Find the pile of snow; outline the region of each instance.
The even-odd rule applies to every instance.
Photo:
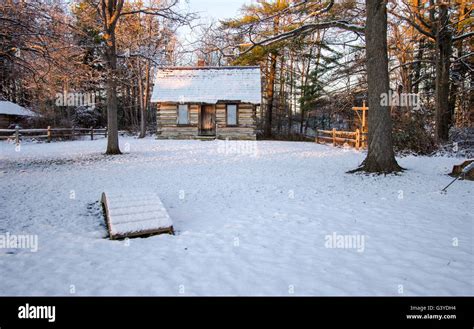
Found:
[[[184,141],[120,138],[123,155],[105,156],[106,140],[59,142],[46,144],[22,144],[20,149],[0,141],[0,235],[37,235],[37,249],[0,248],[0,295],[355,295],[473,295],[473,242],[474,186],[472,181],[456,181],[444,195],[439,191],[453,179],[448,174],[460,158],[412,156],[400,158],[398,163],[409,170],[400,175],[382,177],[346,174],[348,170],[356,168],[366,155],[362,152],[305,142],[251,141],[241,143],[256,143],[255,153],[242,152],[246,147],[231,148],[236,152],[221,152],[223,141]],[[173,222],[176,235],[160,235],[123,241],[106,239],[107,231],[99,201],[101,191],[126,191],[130,189],[150,190],[159,195]]]
[[[33,112],[27,109],[9,101],[0,101],[0,114],[8,115],[23,116],[36,116],[36,113]]]

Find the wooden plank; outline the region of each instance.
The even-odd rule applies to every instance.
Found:
[[[162,120],[175,120],[175,121],[177,120],[177,116],[172,116],[168,115],[162,116],[163,115],[159,115],[158,114],[157,119]]]
[[[167,105],[162,105],[158,107],[158,109],[159,111],[165,109],[169,109],[169,110],[174,109],[176,110],[177,108],[177,104],[165,104]]]
[[[356,134],[356,132],[344,131],[322,130],[318,130],[318,132],[322,134],[333,135],[334,132],[337,135],[342,135],[355,136]]]
[[[337,142],[347,142],[356,143],[356,140],[354,139],[345,138],[339,137],[335,137],[335,138],[327,136],[320,136],[319,134],[318,139],[319,140],[325,140],[331,142],[334,140]]]
[[[219,128],[219,131],[222,132],[237,132],[242,131],[246,132],[251,131],[255,131],[255,127],[252,125],[238,125],[240,126],[232,127],[228,127],[224,126]]]
[[[176,113],[177,112],[177,108],[175,105],[174,107],[160,108],[156,111],[159,113],[168,112],[172,112]]]
[[[174,234],[173,225],[168,213],[162,203],[160,199],[155,193],[147,191],[134,191],[127,190],[116,192],[102,192],[101,199],[110,240],[132,237],[146,236],[163,233]]]
[[[158,122],[158,124],[169,125],[177,125],[176,118],[175,120],[165,119],[160,119]]]
[[[19,132],[24,134],[35,133],[43,133],[47,132],[47,129],[20,129]]]
[[[72,131],[72,128],[51,128],[51,131],[68,131],[68,132]]]

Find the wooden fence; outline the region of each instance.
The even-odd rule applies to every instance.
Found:
[[[5,139],[14,139],[17,144],[24,138],[28,138],[45,139],[49,142],[55,138],[66,138],[73,139],[80,136],[90,136],[90,139],[93,141],[95,136],[103,136],[107,137],[107,128],[101,128],[97,129],[93,128],[79,128],[75,127],[69,128],[52,128],[49,126],[45,129],[22,129],[18,128],[12,129],[0,129],[0,140]]]
[[[346,143],[350,144],[357,149],[361,148],[366,146],[366,134],[360,132],[357,128],[355,132],[347,131],[338,131],[334,128],[331,130],[316,130],[316,136],[315,141],[316,143],[325,142],[332,142],[335,147],[338,144],[342,144]]]

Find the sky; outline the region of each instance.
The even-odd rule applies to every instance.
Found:
[[[189,12],[195,13],[199,16],[198,20],[193,22],[193,25],[197,25],[202,24],[207,26],[210,23],[222,19],[236,17],[239,13],[241,7],[245,4],[250,4],[256,0],[181,0],[180,5],[181,8]],[[179,39],[187,51],[193,49],[193,45],[199,36],[200,29],[196,27],[194,31],[187,27],[183,27],[178,30]],[[195,59],[190,59],[189,56],[185,56],[185,61]]]
[[[238,14],[239,10],[244,4],[248,4],[252,2],[251,0],[187,0],[187,1],[192,12],[199,12],[203,18],[210,18],[221,19],[226,18],[233,17]]]

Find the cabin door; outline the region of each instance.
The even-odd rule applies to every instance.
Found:
[[[201,135],[207,136],[211,136],[215,135],[215,106],[213,105],[201,105],[199,133]]]

